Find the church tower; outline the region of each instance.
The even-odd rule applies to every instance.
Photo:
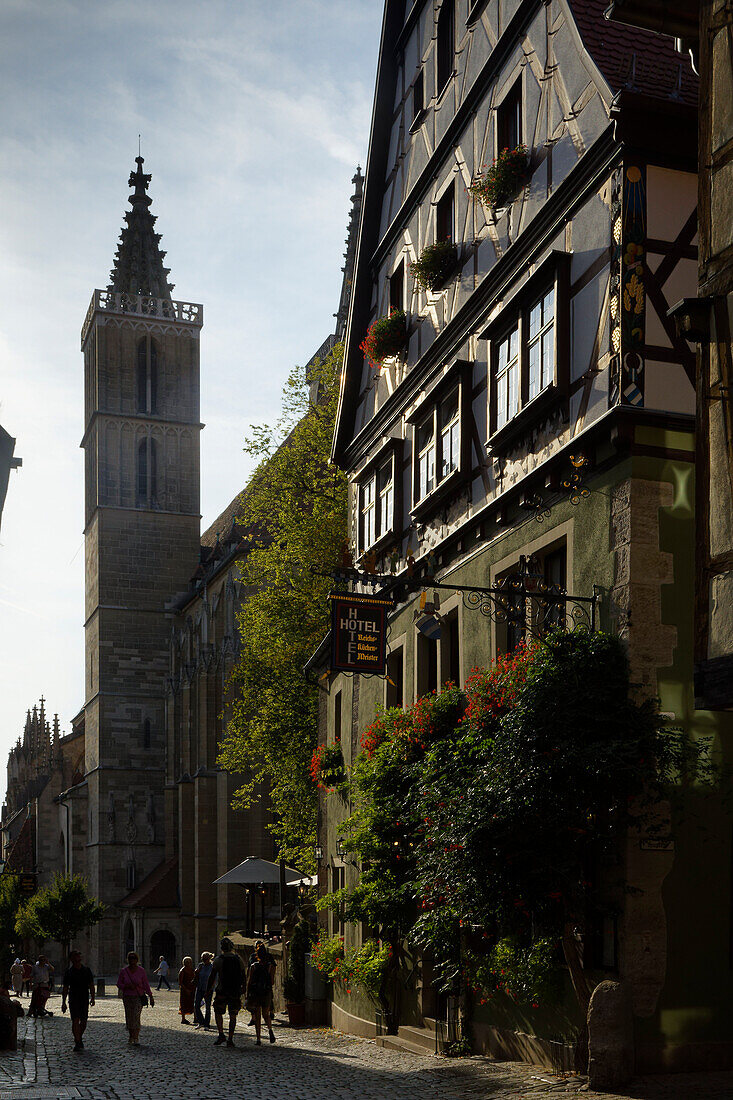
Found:
[[[88,871],[91,891],[109,907],[107,918],[93,931],[91,964],[98,974],[116,973],[125,946],[118,903],[164,860],[165,704],[173,605],[185,590],[199,558],[200,488],[199,334],[203,321],[203,306],[174,301],[147,190],[151,179],[139,155],[128,183],[133,190],[107,290],[95,290],[81,332],[85,377],[85,502],[86,594],[85,627],[86,654],[85,717],[86,771],[89,786]]]

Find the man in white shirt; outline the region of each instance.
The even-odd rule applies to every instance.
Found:
[[[50,995],[52,969],[45,955],[40,955],[37,961],[32,968],[31,981],[33,990],[28,1015],[36,1017],[53,1014],[45,1009],[45,1005]]]
[[[159,967],[153,972],[159,976],[159,979],[157,989],[161,990],[161,984],[164,983],[169,991],[171,987],[168,977],[169,965],[163,956],[159,956]]]

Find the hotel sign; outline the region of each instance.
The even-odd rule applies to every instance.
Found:
[[[344,593],[330,596],[332,613],[331,636],[331,670],[384,675],[386,670],[387,611],[392,607],[392,601],[384,597]]]

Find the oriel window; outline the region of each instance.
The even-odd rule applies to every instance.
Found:
[[[418,492],[418,499],[422,499],[435,488],[436,448],[434,414],[431,414],[429,418],[419,425],[417,432],[418,472],[417,484]]]
[[[460,466],[460,416],[458,387],[441,403],[440,410],[441,440],[441,454],[440,475],[441,481]]]
[[[361,486],[361,498],[362,546],[368,549],[376,540],[376,474],[372,474]]]
[[[518,324],[499,342],[496,373],[496,429],[500,428],[510,420],[518,411],[519,403],[519,329]]]
[[[394,513],[394,472],[392,458],[380,467],[377,474],[378,504],[378,537],[384,536],[392,529]]]
[[[554,301],[554,289],[552,288],[529,309],[528,337],[528,395],[530,400],[549,385],[554,379],[555,364],[554,359],[555,338],[554,329],[555,318]]]

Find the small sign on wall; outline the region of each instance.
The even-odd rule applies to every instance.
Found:
[[[384,675],[386,670],[386,651],[387,615],[393,601],[384,597],[355,594],[335,594],[330,596],[332,616],[331,627],[331,670]]]

